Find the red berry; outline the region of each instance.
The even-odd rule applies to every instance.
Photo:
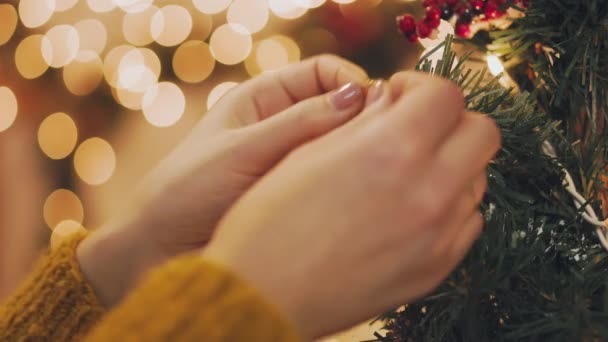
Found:
[[[416,33],[410,33],[412,34],[408,34],[406,37],[410,43],[414,43],[418,42],[418,37]]]
[[[456,24],[455,31],[456,35],[459,37],[465,38],[469,38],[471,34],[471,31],[470,24],[466,23],[459,22]]]
[[[483,9],[485,4],[484,0],[470,0],[470,3],[473,10],[477,12],[481,12]]]
[[[500,10],[499,5],[494,2],[488,2],[486,5],[484,12],[487,19],[495,19],[501,17],[504,13]]]
[[[430,7],[426,7],[426,18],[436,20],[434,19],[439,20],[441,17],[441,13],[442,15],[441,9],[437,6],[428,6]]]
[[[451,6],[455,6],[459,1],[460,0],[447,0],[445,1],[447,5]]]
[[[438,0],[424,0],[422,4],[423,4],[424,7],[435,6],[436,6],[440,3],[439,2]]]
[[[439,27],[440,25],[440,19],[432,19],[427,17],[427,18],[424,19],[425,24],[431,28],[431,29],[435,29]]]
[[[411,33],[415,33],[416,29],[416,23],[415,18],[411,15],[407,14],[397,18],[397,22],[399,30],[405,35],[407,35]]]
[[[422,38],[428,38],[431,34],[433,29],[423,20],[419,22],[417,26],[417,32],[419,37]]]

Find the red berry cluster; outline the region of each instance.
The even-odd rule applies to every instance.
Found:
[[[439,25],[441,19],[448,20],[454,19],[455,25],[455,32],[458,37],[467,38],[471,37],[471,25],[474,21],[491,20],[498,19],[505,15],[506,4],[507,0],[423,0],[422,3],[425,9],[425,17],[417,22],[413,16],[408,14],[397,17],[397,24],[400,31],[410,42],[415,42],[420,38],[428,38]],[[518,0],[517,4],[527,7],[527,0]]]

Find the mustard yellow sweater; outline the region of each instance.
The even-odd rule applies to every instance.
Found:
[[[119,306],[106,313],[99,303],[92,288],[84,280],[75,257],[76,246],[85,236],[81,234],[70,239],[55,251],[41,259],[33,272],[20,288],[0,309],[0,341],[53,341],[117,342],[134,341],[278,341],[293,342],[302,340],[285,319],[253,289],[229,272],[196,256],[178,258],[154,271]]]

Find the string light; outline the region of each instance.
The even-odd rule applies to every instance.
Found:
[[[504,72],[504,67],[499,59],[496,55],[489,55],[485,58],[487,59],[488,68],[491,74],[495,76],[497,76],[502,73]]]

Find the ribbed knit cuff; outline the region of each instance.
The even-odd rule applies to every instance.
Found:
[[[164,341],[242,341],[289,342],[302,341],[288,321],[253,288],[230,272],[217,265],[204,261],[198,256],[185,256],[174,260],[151,273],[138,288],[134,289],[122,304],[109,313],[88,338],[86,342],[129,341],[159,342]]]
[[[71,341],[76,340],[85,335],[104,313],[103,309],[96,297],[93,290],[84,279],[75,256],[76,247],[87,233],[78,233],[67,239],[62,245],[39,260],[34,270],[15,293],[5,304],[0,307],[0,341]]]

